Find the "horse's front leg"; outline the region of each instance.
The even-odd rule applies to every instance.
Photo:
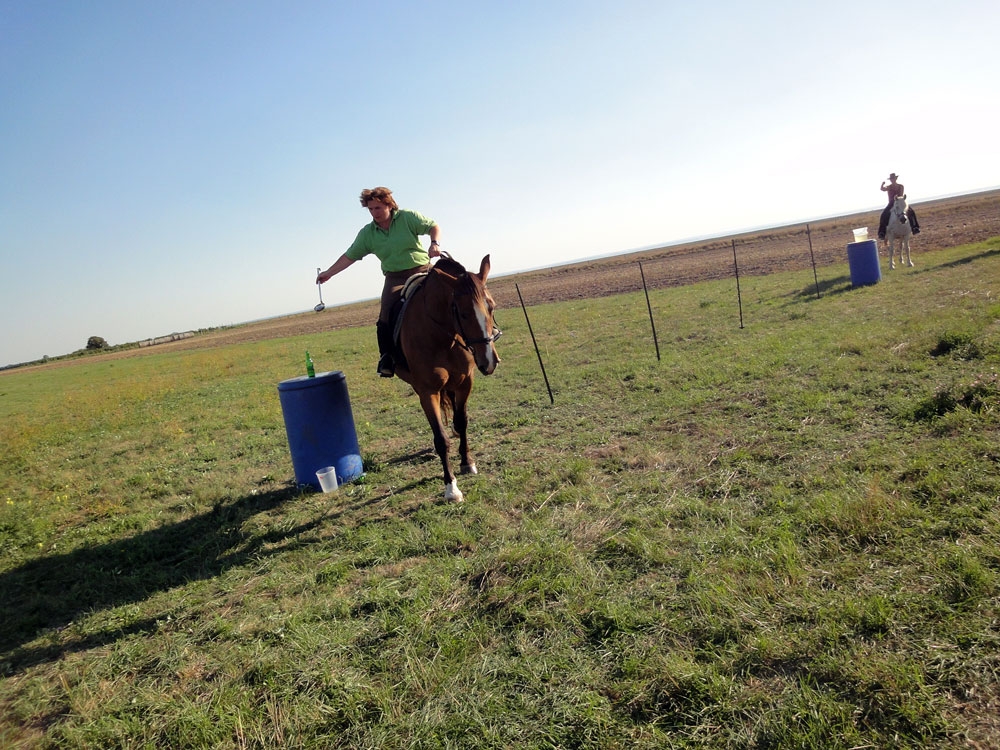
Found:
[[[461,462],[460,470],[462,474],[478,474],[477,468],[469,450],[467,434],[468,425],[467,404],[469,395],[468,391],[451,393],[454,412],[453,417],[453,426],[459,437],[459,451]]]
[[[895,253],[895,242],[891,240],[888,243],[889,254],[890,266],[890,270],[895,269],[894,257]]]
[[[440,393],[421,394],[420,399],[422,407],[432,430],[435,449],[442,463],[445,491],[444,496],[447,501],[462,502],[464,498],[457,485],[456,479],[450,468],[449,455],[450,444],[442,421],[440,407]]]
[[[910,251],[910,246],[908,238],[904,243],[906,254],[906,262],[909,267],[913,267],[914,265],[911,258]],[[901,265],[902,263],[902,250],[901,252]]]

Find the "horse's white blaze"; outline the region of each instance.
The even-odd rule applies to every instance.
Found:
[[[446,485],[444,497],[447,501],[454,502],[463,502],[464,497],[457,485],[457,481],[453,480],[452,482]]]
[[[486,317],[486,313],[481,310],[476,310],[476,319],[479,323],[479,330],[482,331],[482,338],[487,339],[493,334],[493,329]],[[493,372],[497,365],[496,356],[496,350],[487,343],[486,350],[486,360],[489,364],[486,371]]]
[[[477,320],[482,337],[488,337],[490,334],[488,327],[487,315],[481,310],[477,308],[476,313]]]
[[[481,333],[481,338],[489,338],[492,334],[492,327],[489,323],[486,315],[482,310],[476,309],[477,322]],[[485,370],[488,373],[492,373],[495,369],[498,363],[495,348],[491,345],[487,343],[486,354],[487,366]]]

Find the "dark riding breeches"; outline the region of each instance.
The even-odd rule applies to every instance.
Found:
[[[380,314],[376,326],[377,338],[380,355],[379,374],[383,377],[391,377],[395,366],[404,365],[401,352],[394,352],[394,320],[401,306],[401,294],[408,279],[417,274],[429,271],[432,266],[428,264],[403,271],[386,273],[381,300]]]

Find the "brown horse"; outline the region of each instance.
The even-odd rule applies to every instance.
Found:
[[[448,257],[440,257],[419,289],[413,292],[402,313],[399,338],[404,361],[396,364],[396,374],[416,391],[433,433],[435,450],[442,461],[446,500],[460,502],[464,499],[449,464],[450,442],[445,430],[446,413],[451,412],[454,429],[460,440],[461,472],[476,474],[477,470],[469,451],[467,436],[467,404],[472,388],[475,367],[485,375],[491,375],[500,361],[494,345],[497,336],[493,316],[495,304],[485,285],[490,267],[490,255],[482,259],[479,273],[470,273],[459,263]]]

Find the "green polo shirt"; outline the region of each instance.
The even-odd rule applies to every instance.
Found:
[[[384,231],[373,221],[360,230],[355,240],[345,253],[348,258],[357,261],[372,253],[381,260],[381,269],[384,274],[412,269],[429,263],[430,259],[419,239],[419,235],[427,234],[437,223],[415,211],[399,209],[393,213],[389,229]]]

